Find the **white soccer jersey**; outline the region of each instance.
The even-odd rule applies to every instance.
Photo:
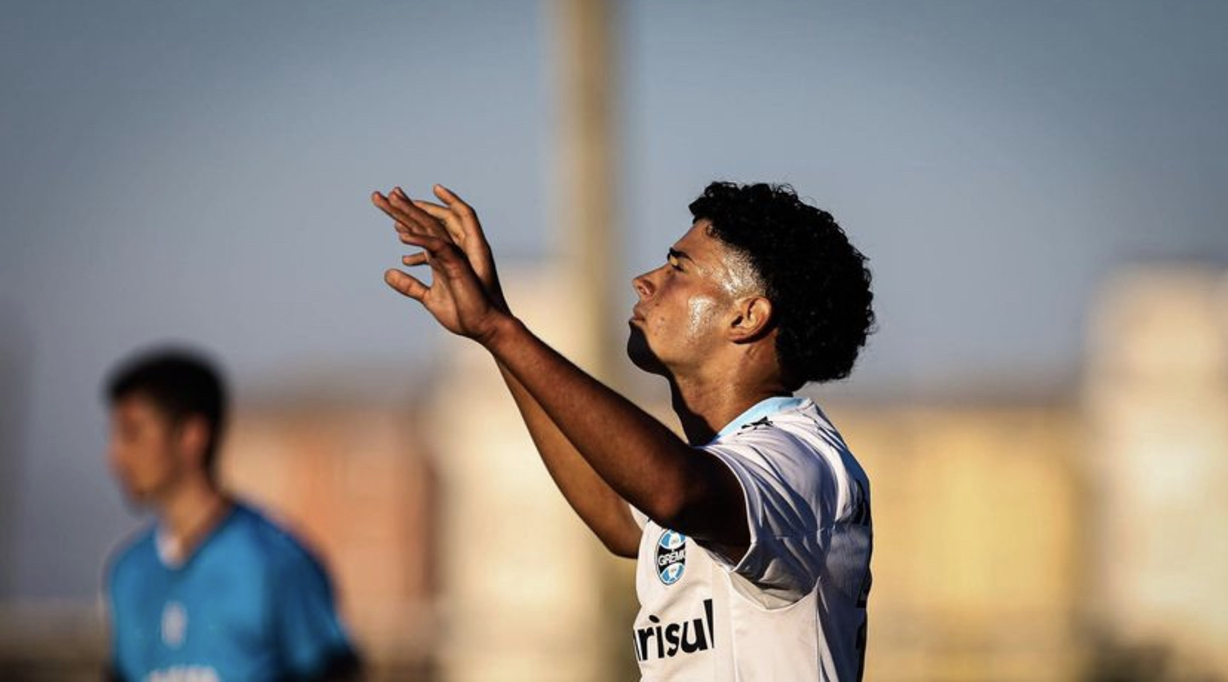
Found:
[[[633,510],[643,529],[637,564],[637,591],[641,606],[633,631],[635,651],[644,682],[857,681],[861,675],[864,658],[872,538],[868,479],[833,426],[811,400],[799,398],[772,398],[761,402],[736,419],[702,450],[726,463],[740,481],[746,501],[751,545],[735,566],[713,549],[655,523]]]

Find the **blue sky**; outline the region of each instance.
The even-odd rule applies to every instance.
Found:
[[[106,547],[131,523],[102,465],[105,416],[98,398],[98,380],[118,357],[154,340],[191,339],[224,357],[240,394],[292,382],[306,368],[407,381],[436,357],[444,342],[425,318],[384,289],[380,275],[400,251],[366,194],[396,183],[421,193],[438,180],[460,191],[480,209],[498,256],[528,265],[558,252],[557,214],[555,21],[548,2],[354,3],[135,2],[121,3],[0,3],[0,370],[3,374],[0,473],[5,479],[0,548],[17,557],[0,571],[0,597],[89,597]],[[1168,258],[1228,264],[1228,196],[1228,5],[1219,2],[635,3],[623,3],[619,18],[620,231],[627,259],[618,268],[625,278],[655,265],[690,220],[685,205],[712,179],[784,181],[835,215],[872,260],[881,328],[841,395],[911,399],[964,394],[1021,381],[1057,394],[1077,380],[1088,309],[1105,276],[1124,263]]]

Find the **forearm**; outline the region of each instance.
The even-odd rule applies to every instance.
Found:
[[[395,268],[385,272],[385,282],[402,294],[419,302],[447,330],[482,343],[515,381],[509,383],[551,472],[577,510],[588,508],[583,494],[596,490],[603,507],[612,499],[596,479],[657,522],[698,537],[710,531],[728,544],[745,536],[745,524],[739,517],[741,490],[731,473],[711,457],[696,456],[691,448],[658,421],[571,364],[530,333],[507,309],[499,294],[493,264],[472,210],[450,192],[436,192],[452,209],[417,202],[411,206],[398,191],[391,201],[377,192],[372,201],[394,219],[402,243],[424,249],[401,260],[405,266],[430,265],[432,276],[431,285]],[[567,464],[572,447],[595,473]]]
[[[599,476],[555,424],[525,387],[502,363],[498,363],[499,369],[548,472],[568,503],[577,514],[611,552],[621,557],[634,557],[638,551],[639,529],[631,515],[628,503]]]
[[[581,456],[597,477],[616,494],[659,522],[676,521],[687,500],[695,498],[697,491],[690,488],[708,481],[706,476],[696,475],[695,468],[706,463],[684,442],[661,423],[626,399],[582,371],[535,336],[516,319],[509,317],[499,322],[497,331],[484,343],[504,371],[514,379],[568,444]]]

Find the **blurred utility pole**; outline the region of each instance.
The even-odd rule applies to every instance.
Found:
[[[560,89],[558,152],[558,220],[564,283],[573,298],[570,323],[575,329],[577,346],[570,350],[577,363],[604,381],[618,384],[616,374],[626,329],[616,329],[612,318],[617,288],[630,285],[618,281],[621,250],[615,225],[618,190],[615,122],[617,113],[616,3],[609,0],[554,0],[558,38],[557,65]]]
[[[620,186],[617,121],[620,113],[618,61],[619,3],[615,0],[552,0],[555,10],[558,97],[557,180],[557,226],[562,262],[558,271],[568,300],[564,321],[576,346],[565,349],[572,359],[603,382],[618,389],[625,389],[623,349],[628,331],[619,314],[629,282],[625,282],[620,265],[623,253],[618,225]],[[593,553],[576,567],[588,575],[589,589],[594,591],[596,611],[584,617],[594,625],[588,636],[601,639],[597,663],[602,680],[632,679],[637,672],[633,657],[625,653],[635,611],[633,563],[614,559],[590,538],[587,543]]]
[[[608,554],[567,505],[544,470],[515,407],[486,356],[479,348],[460,345],[441,370],[438,386],[449,387],[435,395],[428,420],[437,451],[449,453],[439,461],[444,489],[440,529],[446,631],[440,637],[441,678],[449,682],[519,681],[560,682],[629,679],[635,674],[629,633],[634,604],[632,574],[616,574]],[[615,350],[625,336],[610,323],[619,251],[613,229],[615,196],[613,50],[614,3],[606,0],[551,0],[546,7],[555,30],[553,43],[559,105],[555,193],[556,253],[561,262],[507,279],[509,299],[517,301],[516,308],[550,343],[600,379],[614,382]]]

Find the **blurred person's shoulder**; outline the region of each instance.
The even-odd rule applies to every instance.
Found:
[[[104,571],[107,581],[113,586],[123,583],[141,580],[158,562],[155,534],[157,525],[151,522],[127,534],[117,542],[109,553]]]
[[[256,554],[255,558],[274,570],[289,570],[300,566],[322,571],[322,565],[316,555],[293,528],[293,524],[271,513],[244,502],[236,502],[231,527],[232,540],[245,546],[247,550]]]

